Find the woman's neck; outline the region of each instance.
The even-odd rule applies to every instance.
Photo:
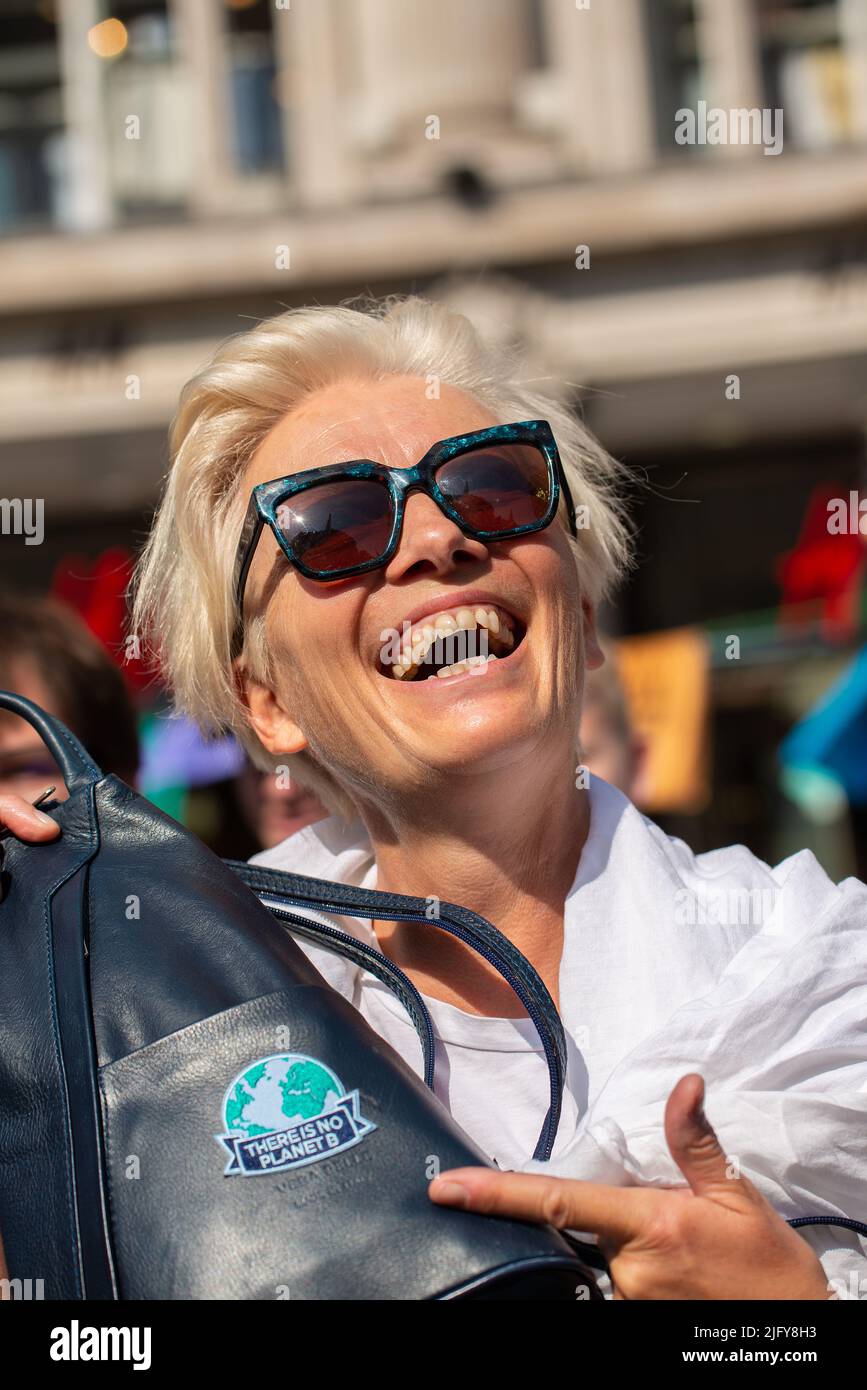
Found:
[[[532,963],[559,1007],[559,970],[563,944],[565,898],[572,884],[589,827],[589,801],[586,792],[575,788],[571,757],[566,756],[549,776],[537,759],[532,781],[518,781],[515,768],[480,778],[461,778],[459,795],[438,800],[428,794],[420,817],[401,816],[399,825],[385,824],[377,814],[368,824],[377,862],[377,889],[431,899],[430,914],[434,918],[439,900],[457,903],[487,917]],[[421,992],[475,1014],[511,1017],[525,1016],[525,1010],[499,973],[471,948],[431,925],[375,922],[379,948],[408,974]]]

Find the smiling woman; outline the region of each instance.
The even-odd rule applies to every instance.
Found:
[[[561,1123],[544,1177],[469,1170],[431,1188],[432,1199],[553,1221],[601,1237],[617,1292],[626,1297],[828,1297],[828,1279],[865,1266],[856,1232],[796,1234],[784,1221],[818,1209],[826,1222],[865,1214],[867,888],[851,881],[835,887],[807,852],[771,869],[739,846],[700,857],[662,833],[601,778],[575,779],[584,674],[601,663],[594,613],[630,562],[630,532],[621,503],[626,475],[555,393],[529,384],[517,354],[487,348],[466,318],[414,296],[291,310],[229,341],[184,389],[172,433],[172,472],[140,569],[134,613],[135,630],[157,651],[181,709],[209,728],[232,729],[263,764],[278,755],[335,813],[258,857],[261,863],[364,887],[461,904],[491,919],[533,965],[559,1008],[570,1049]],[[396,963],[423,994],[438,1037],[437,1093],[461,1126],[503,1167],[530,1167],[547,1065],[531,1023],[501,976],[463,943],[414,923],[353,919],[352,932]],[[380,983],[357,965],[304,945],[322,973],[419,1072],[417,1037]],[[771,904],[767,918],[720,928],[684,928],[683,895],[701,895],[710,876],[716,887]],[[704,1117],[701,1070],[725,1151]]]
[[[543,417],[551,425],[575,505],[585,505],[592,523],[570,547],[582,590],[593,605],[611,592],[629,562],[629,530],[620,496],[626,471],[601,448],[566,404],[526,382],[518,354],[485,346],[466,318],[418,297],[362,298],[342,306],[293,309],[227,341],[183,390],[171,437],[173,464],[160,513],[142,559],[133,624],[140,636],[150,635],[174,684],[177,703],[203,726],[234,730],[259,764],[272,767],[251,724],[229,659],[238,616],[232,569],[253,485],[362,457],[377,465],[414,463],[445,432],[439,422],[455,421],[461,429]],[[327,763],[305,748],[294,755],[290,771],[333,809],[349,814],[353,803]],[[267,681],[274,677],[274,656],[261,603],[249,614],[244,655],[248,670]],[[288,569],[276,559],[277,542],[256,547],[270,556],[271,571],[263,580],[271,594]],[[383,434],[383,403],[390,393],[388,408],[397,419],[389,458]],[[308,512],[322,493],[306,493]],[[358,513],[365,513],[357,495],[349,495]],[[283,492],[273,506],[288,505]],[[412,439],[422,442],[413,458]]]

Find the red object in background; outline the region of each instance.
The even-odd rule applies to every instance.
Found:
[[[78,612],[91,632],[97,637],[118,665],[131,687],[140,690],[154,685],[153,669],[146,669],[142,660],[128,642],[126,593],[133,570],[133,556],[124,548],[116,547],[105,550],[92,561],[83,556],[73,555],[63,557],[56,567],[51,588],[52,596],[68,604]]]
[[[813,622],[818,611],[824,635],[832,640],[849,640],[859,630],[861,585],[867,554],[861,534],[831,534],[828,529],[830,501],[849,497],[849,490],[831,485],[816,489],[811,496],[797,546],[777,561],[777,576],[782,588],[780,620],[787,627]]]

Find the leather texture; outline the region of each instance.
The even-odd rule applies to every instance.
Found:
[[[436,1207],[427,1198],[427,1183],[435,1168],[487,1162],[418,1077],[323,979],[291,937],[291,924],[276,920],[243,881],[196,839],[113,776],[103,777],[68,729],[21,697],[0,691],[0,706],[27,717],[52,749],[71,788],[68,801],[47,806],[63,832],[55,841],[33,846],[4,836],[0,910],[0,1222],[11,1278],[42,1278],[48,1298],[443,1299],[574,1298],[577,1285],[600,1297],[591,1275],[559,1234],[548,1228]],[[312,1058],[339,1081],[345,1095],[287,1138],[271,1135],[267,1125],[245,1144],[225,1125],[235,1083],[246,1068],[291,1056]],[[536,991],[532,976],[512,956],[508,963],[528,997]],[[318,1127],[335,1132],[335,1150],[318,1157],[327,1139],[310,1137]],[[411,986],[405,997],[424,1026],[425,1007]],[[291,1142],[294,1167],[269,1167]]]

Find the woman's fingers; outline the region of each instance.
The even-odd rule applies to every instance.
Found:
[[[466,1168],[445,1173],[433,1182],[428,1192],[432,1200],[490,1214],[499,1214],[597,1234],[602,1242],[615,1248],[642,1234],[642,1227],[657,1209],[656,1189],[612,1187],[588,1182],[495,1171],[482,1168]],[[723,1201],[724,1206],[749,1207],[759,1195],[748,1181],[737,1176],[703,1112],[704,1080],[699,1074],[689,1074],[680,1079],[669,1096],[665,1113],[665,1134],[671,1153],[695,1195]],[[683,1188],[675,1198],[690,1195]]]
[[[581,1181],[551,1178],[541,1175],[500,1172],[482,1168],[461,1168],[442,1173],[429,1187],[429,1197],[435,1202],[487,1214],[549,1224],[557,1228],[594,1233],[618,1246],[639,1233],[643,1222],[641,1211],[649,1194],[643,1190],[617,1188]]]
[[[22,797],[11,793],[0,795],[0,827],[5,827],[20,839],[31,842],[39,842],[51,840],[60,833],[60,827],[51,817],[40,811]]]
[[[689,1184],[694,1195],[723,1201],[729,1207],[733,1198],[738,1206],[748,1205],[758,1198],[758,1192],[748,1180],[740,1176],[736,1165],[729,1160],[704,1113],[704,1079],[693,1072],[681,1078],[672,1090],[666,1105],[664,1120],[665,1137],[672,1156]]]
[[[646,1187],[622,1188],[552,1177],[469,1168],[447,1171],[429,1186],[431,1200],[491,1215],[506,1216],[596,1235],[610,1267],[615,1297],[630,1299],[827,1299],[827,1278],[812,1248],[782,1219],[748,1179],[738,1176],[703,1113],[704,1082],[700,1076],[690,1073],[677,1083],[666,1106],[665,1133],[672,1155],[691,1186],[665,1190]]]

